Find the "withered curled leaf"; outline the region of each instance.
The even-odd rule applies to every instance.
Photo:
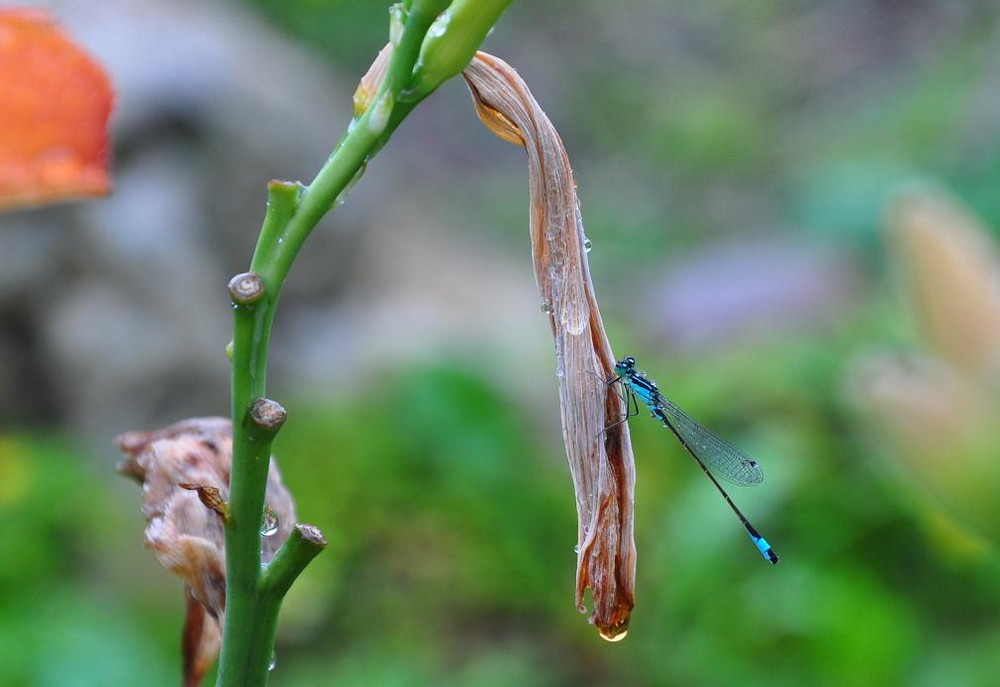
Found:
[[[143,502],[142,512],[146,520],[145,541],[163,565],[184,580],[187,611],[183,642],[185,685],[198,685],[218,654],[221,642],[221,624],[224,618],[226,577],[223,514],[228,497],[232,451],[232,431],[229,419],[210,417],[185,420],[160,430],[131,432],[120,435],[114,442],[126,457],[116,467],[120,473],[134,478],[142,484]],[[296,520],[294,504],[283,484],[275,462],[272,457],[265,499],[277,519],[277,529],[273,536],[262,537],[262,562],[268,562],[292,531]]]
[[[568,156],[556,130],[513,68],[495,57],[480,51],[463,73],[479,116],[487,127],[502,139],[524,146],[528,158],[532,251],[537,284],[554,336],[564,441],[575,487],[579,523],[576,604],[585,613],[584,592],[588,586],[593,590],[594,606],[590,620],[606,640],[624,638],[634,603],[635,550],[633,529],[635,471],[624,404],[616,388],[605,381],[613,379],[615,360],[597,305],[587,261],[583,225]]]

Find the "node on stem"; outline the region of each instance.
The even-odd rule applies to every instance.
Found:
[[[278,402],[265,398],[260,398],[251,406],[251,418],[254,424],[261,429],[270,430],[277,430],[283,425],[287,417],[287,412]]]
[[[257,274],[250,272],[234,275],[228,284],[228,290],[233,302],[239,305],[249,305],[257,301],[265,292],[265,285],[263,279]]]

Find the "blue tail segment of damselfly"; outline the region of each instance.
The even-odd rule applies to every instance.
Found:
[[[630,401],[638,398],[648,407],[653,416],[673,432],[683,446],[696,461],[740,520],[754,544],[766,560],[775,565],[780,558],[766,540],[751,524],[718,481],[716,475],[740,486],[750,486],[758,484],[763,480],[763,474],[758,463],[735,447],[708,431],[661,394],[656,384],[635,368],[635,359],[629,355],[614,366],[617,377],[614,381],[622,383]]]

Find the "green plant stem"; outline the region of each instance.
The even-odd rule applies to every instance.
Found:
[[[447,2],[443,0],[412,0],[403,4],[406,8],[403,31],[393,51],[383,82],[365,112],[353,119],[341,141],[308,187],[292,182],[272,181],[268,188],[268,208],[249,269],[263,281],[264,293],[250,304],[234,304],[234,333],[232,347],[232,398],[233,450],[229,511],[230,517],[226,524],[227,602],[217,687],[265,687],[280,606],[287,589],[312,558],[323,548],[322,536],[299,525],[265,569],[262,565],[260,536],[272,442],[279,428],[262,428],[252,421],[249,411],[256,400],[266,397],[266,372],[269,340],[281,289],[295,259],[312,230],[362,172],[370,159],[381,149],[408,113],[444,79],[463,68],[472,53],[449,59],[466,61],[441,70],[441,76],[423,80],[423,90],[404,99],[400,96],[412,83],[414,68],[429,28]],[[510,0],[499,0],[495,7],[481,11],[476,17],[481,24],[489,14],[491,26]],[[461,34],[464,27],[452,24],[448,30]]]
[[[289,182],[270,182],[268,208],[250,270],[260,276],[266,288],[262,297],[250,305],[235,305],[232,368],[233,465],[230,486],[230,518],[226,526],[227,606],[217,683],[218,687],[261,687],[266,685],[278,614],[285,590],[319,548],[304,556],[300,537],[291,537],[276,555],[265,579],[260,560],[260,535],[273,432],[260,431],[248,417],[253,401],[266,396],[266,371],[269,340],[280,291],[295,258],[308,235],[416,103],[408,103],[392,111],[388,124],[380,130],[369,125],[374,105],[352,123],[336,150],[307,189]],[[395,74],[410,74],[422,38],[408,24],[399,43],[409,49],[394,53],[389,72]],[[395,99],[405,82],[387,78],[378,92]],[[425,32],[429,21],[416,26]],[[405,58],[411,61],[408,66],[397,63]]]
[[[285,545],[281,547],[265,570],[262,588],[266,596],[283,597],[299,574],[312,559],[321,552],[327,542],[318,529],[309,525],[300,525],[295,527]]]

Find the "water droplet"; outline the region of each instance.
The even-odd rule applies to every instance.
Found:
[[[593,246],[592,241],[588,238],[584,238],[583,246],[586,252],[589,253],[591,252]]]
[[[371,108],[368,117],[368,128],[371,133],[376,136],[381,135],[386,128],[394,105],[394,101],[391,90],[389,90],[379,97]]]
[[[609,642],[618,642],[624,639],[628,633],[627,629],[618,631],[608,628],[610,629],[599,629],[598,631],[601,638]]]
[[[552,305],[549,301],[545,300],[541,304],[540,308],[541,312],[547,315],[552,313],[553,311]]]
[[[612,621],[607,625],[603,627],[598,627],[598,631],[601,638],[610,642],[618,642],[624,639],[627,635],[630,623],[630,615],[625,615],[621,617],[619,609],[618,619]]]
[[[279,237],[277,240],[278,245],[282,245],[284,242],[284,237]]]
[[[344,205],[348,198],[349,193],[365,173],[369,159],[367,155],[365,161],[352,178],[336,198],[334,202],[338,206]]]
[[[397,4],[390,7],[390,41],[394,47],[398,47],[401,38],[403,34],[405,21],[404,11],[401,4]]]
[[[575,553],[579,553],[580,547],[579,545],[574,545],[574,547],[573,548]]]
[[[279,526],[279,521],[276,513],[269,507],[265,507],[261,528],[260,532],[262,536],[272,536],[277,533]]]
[[[452,15],[451,10],[447,10],[440,15],[431,26],[426,33],[426,36],[430,38],[441,38],[447,31]]]
[[[276,657],[276,652],[272,649],[267,669],[269,673],[274,670],[277,662]]]

